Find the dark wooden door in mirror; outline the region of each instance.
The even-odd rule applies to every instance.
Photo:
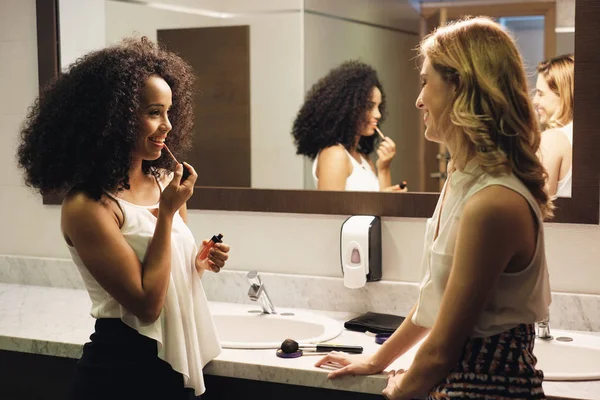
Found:
[[[229,26],[222,27],[158,30],[157,35],[158,41],[168,49],[176,53],[190,64],[196,73],[197,80],[194,112],[195,120],[193,147],[186,159],[198,172],[197,186],[220,186],[251,187],[250,148],[251,142],[250,129],[250,26]]]

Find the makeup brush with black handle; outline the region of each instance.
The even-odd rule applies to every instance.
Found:
[[[343,352],[359,354],[363,352],[363,347],[361,346],[344,345],[328,344],[301,344],[291,339],[287,339],[282,342],[281,348],[282,352],[289,354],[297,352],[299,350],[322,352],[335,351],[341,351]]]

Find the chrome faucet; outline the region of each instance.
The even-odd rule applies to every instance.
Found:
[[[550,340],[554,339],[550,332],[550,324],[549,317],[548,317],[538,322],[537,323],[537,333],[536,337],[539,339],[544,340]]]
[[[263,313],[268,314],[275,314],[277,313],[274,306],[269,297],[265,287],[257,271],[250,271],[246,276],[250,284],[250,289],[249,287],[248,294],[249,298],[253,301],[257,301],[261,304]]]

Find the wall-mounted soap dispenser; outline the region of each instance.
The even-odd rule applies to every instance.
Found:
[[[364,286],[366,282],[381,280],[382,274],[382,252],[381,229],[381,217],[357,215],[358,216],[352,216],[345,220],[341,227],[340,242],[341,265],[344,278],[344,285],[349,288],[359,288]]]

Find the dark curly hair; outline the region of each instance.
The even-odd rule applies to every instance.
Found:
[[[356,60],[345,62],[331,71],[312,86],[306,97],[305,101],[294,122],[292,134],[297,148],[297,154],[304,155],[314,159],[321,150],[337,144],[342,144],[348,151],[354,146],[356,137],[360,132],[367,122],[367,112],[370,108],[372,90],[376,87],[381,91],[382,101],[380,106],[381,122],[385,119],[386,96],[376,72],[371,66]],[[363,154],[368,155],[374,150],[377,137],[375,135],[368,137],[360,137],[358,151]]]
[[[73,64],[51,84],[44,89],[31,107],[21,130],[21,142],[18,148],[18,165],[25,170],[25,184],[38,189],[41,195],[63,193],[75,186],[81,186],[92,198],[99,199],[104,191],[129,189],[129,173],[132,153],[139,138],[139,110],[142,92],[146,79],[153,75],[161,76],[169,85],[172,91],[172,107],[169,113],[169,118],[173,127],[168,136],[167,142],[170,148],[178,157],[190,147],[193,124],[193,91],[195,76],[191,67],[177,56],[144,37],[140,39],[126,38],[120,44],[86,54]],[[167,171],[174,171],[175,163],[167,156],[161,156],[158,160],[142,162],[143,172],[159,177]]]

